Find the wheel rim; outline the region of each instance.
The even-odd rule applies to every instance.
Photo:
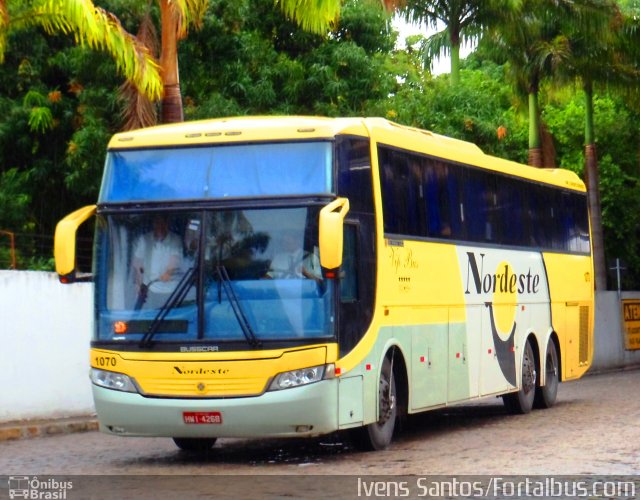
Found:
[[[546,364],[546,376],[548,380],[554,380],[557,376],[557,368],[555,358],[550,351],[547,355]]]
[[[533,358],[532,352],[529,345],[525,352],[523,363],[523,373],[522,377],[523,385],[523,390],[526,395],[531,391],[535,389],[536,380],[536,376],[535,361]]]
[[[379,392],[379,417],[378,424],[383,425],[392,417],[395,406],[395,395],[392,391],[392,385],[386,375],[382,374],[380,379]]]

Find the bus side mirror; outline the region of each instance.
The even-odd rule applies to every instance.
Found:
[[[343,245],[343,226],[345,217],[349,210],[349,201],[345,198],[338,198],[325,206],[320,212],[319,223],[319,232],[320,262],[322,267],[328,269],[336,269],[340,267],[342,263]]]
[[[54,249],[55,266],[60,282],[66,284],[81,281],[88,281],[87,279],[76,277],[76,234],[79,226],[95,214],[96,210],[96,205],[90,205],[79,209],[68,215],[57,224],[55,232]]]

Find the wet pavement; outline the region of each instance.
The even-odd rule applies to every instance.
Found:
[[[180,451],[168,438],[125,438],[90,432],[55,435],[39,438],[0,442],[0,474],[262,474],[329,474],[333,475],[394,474],[640,474],[640,396],[640,370],[586,376],[581,380],[560,385],[557,406],[547,410],[535,410],[529,415],[514,416],[507,414],[500,399],[495,398],[409,417],[387,451],[364,453],[355,450],[343,435],[336,434],[316,439],[220,439],[209,453],[199,455]]]

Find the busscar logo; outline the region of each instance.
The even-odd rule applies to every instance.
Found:
[[[485,305],[488,310],[491,329],[496,355],[501,370],[506,380],[512,385],[516,385],[515,343],[517,299],[518,295],[536,295],[540,290],[540,275],[533,272],[530,267],[526,272],[516,273],[508,262],[501,262],[494,273],[485,272],[485,254],[480,254],[479,262],[474,252],[467,252],[467,274],[465,294],[487,295],[491,294],[491,300],[485,300]]]
[[[219,351],[219,347],[217,346],[181,346],[180,348],[180,352],[217,352]]]

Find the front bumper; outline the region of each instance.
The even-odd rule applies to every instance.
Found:
[[[108,433],[129,436],[182,437],[295,437],[323,435],[338,429],[338,379],[330,379],[295,388],[270,392],[255,397],[203,399],[151,398],[132,393],[116,391],[93,385],[93,394],[101,431]],[[184,424],[182,412],[221,412],[222,424]]]

